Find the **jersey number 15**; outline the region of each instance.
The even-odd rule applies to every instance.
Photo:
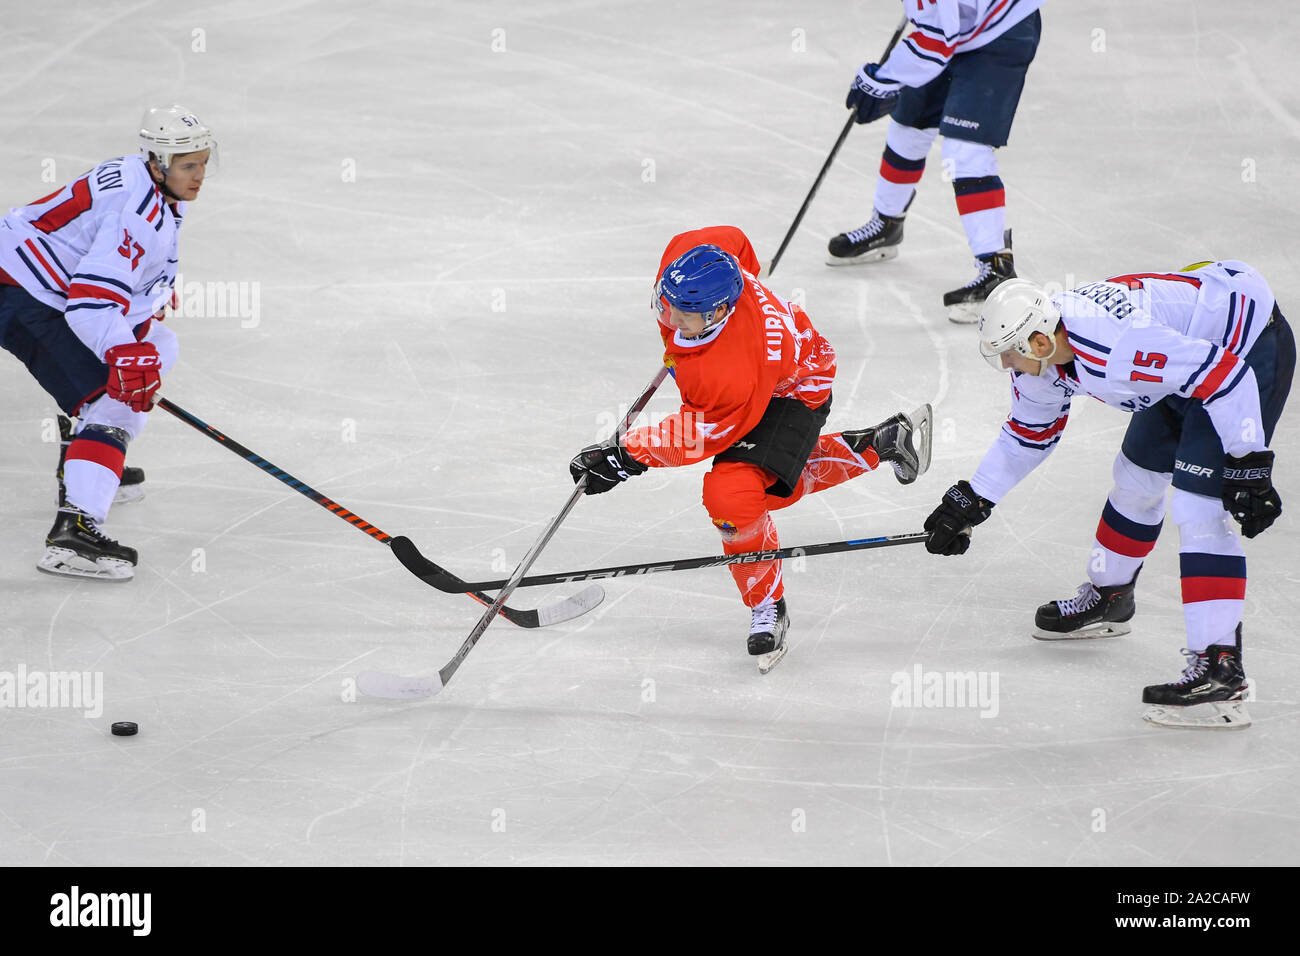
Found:
[[[1145,353],[1137,350],[1132,363],[1140,367],[1162,369],[1167,361],[1167,356],[1160,353],[1151,352]],[[1134,370],[1130,375],[1130,381],[1142,381],[1158,383],[1163,381],[1163,377]]]

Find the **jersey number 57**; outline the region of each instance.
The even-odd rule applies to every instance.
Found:
[[[124,229],[124,241],[118,248],[119,254],[131,261],[131,268],[133,272],[137,267],[140,259],[144,254],[145,250],[130,236],[129,231]]]

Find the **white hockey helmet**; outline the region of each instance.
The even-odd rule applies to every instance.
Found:
[[[191,111],[180,105],[174,105],[167,107],[153,107],[146,110],[140,124],[139,137],[139,151],[146,162],[152,157],[156,159],[164,173],[175,155],[210,149],[209,169],[215,169],[217,157],[217,143],[210,129]]]
[[[1061,318],[1059,309],[1053,302],[1044,288],[1026,279],[1012,278],[997,285],[987,298],[982,308],[979,329],[979,352],[994,369],[1004,372],[1008,367],[1001,362],[1003,354],[1012,350],[1027,358],[1040,360],[1040,374],[1056,351],[1054,332]],[[1052,352],[1041,358],[1033,354],[1029,341],[1033,332],[1040,332],[1054,341]]]

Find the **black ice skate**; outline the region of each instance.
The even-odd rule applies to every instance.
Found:
[[[982,305],[994,288],[1003,281],[1016,277],[1011,246],[1011,230],[1007,229],[1004,235],[1005,247],[1002,251],[982,255],[976,258],[977,276],[963,287],[946,293],[943,298],[943,305],[948,308],[949,321],[960,324],[971,324],[979,321]]]
[[[1201,653],[1184,648],[1182,652],[1188,661],[1181,678],[1171,683],[1147,686],[1143,692],[1142,703],[1153,705],[1143,716],[1146,721],[1157,726],[1205,729],[1243,729],[1252,723],[1243,705],[1249,691],[1240,656],[1240,625],[1237,626],[1237,645],[1210,645]]]
[[[868,447],[873,448],[881,460],[891,464],[899,483],[906,485],[913,482],[928,469],[931,457],[932,409],[928,402],[908,415],[898,413],[883,423],[863,430],[842,432],[841,437],[855,453],[860,454]]]
[[[124,466],[118,489],[115,494],[113,504],[123,504],[139,500],[144,497],[143,483],[145,479],[144,471],[138,467]],[[57,419],[60,436],[60,454],[56,475],[58,486],[58,508],[67,507],[66,490],[64,478],[64,465],[68,447],[73,439],[72,424],[68,417],[59,414]]]
[[[143,483],[145,479],[144,471],[140,468],[129,466],[124,466],[118,489],[115,494],[113,503],[117,505],[137,501],[144,497]]]
[[[46,550],[37,565],[39,570],[53,574],[110,581],[123,581],[132,579],[138,556],[135,549],[123,546],[104,535],[90,516],[71,506],[60,508],[55,521],[46,539]]]
[[[833,237],[827,246],[831,257],[827,259],[827,264],[839,266],[886,260],[897,256],[897,246],[902,242],[904,217],[885,216],[873,210],[873,217],[860,228]]]
[[[1079,587],[1074,598],[1051,602],[1041,606],[1036,612],[1034,638],[1041,640],[1091,639],[1118,636],[1129,633],[1132,629],[1127,623],[1135,614],[1135,578],[1127,584],[1097,588],[1089,581]]]
[[[750,632],[747,640],[748,654],[759,657],[758,666],[760,674],[767,674],[785,656],[787,649],[785,637],[790,623],[783,598],[775,601],[769,600],[753,608]]]

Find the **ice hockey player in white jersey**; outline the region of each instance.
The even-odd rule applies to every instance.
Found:
[[[1254,268],[1236,260],[1197,264],[1179,272],[1124,274],[1051,296],[1028,280],[1012,279],[998,286],[985,303],[980,325],[980,350],[993,367],[1012,371],[1012,408],[1001,430],[971,478],[954,484],[924,524],[929,552],[950,555],[966,553],[973,525],[979,524],[1019,481],[1046,459],[1060,439],[1075,394],[1090,395],[1133,414],[1113,467],[1114,483],[1098,523],[1086,581],[1074,596],[1038,608],[1035,637],[1046,640],[1104,637],[1127,633],[1135,611],[1134,582],[1162,527],[1170,484],[1169,512],[1180,533],[1180,572],[1187,641],[1184,675],[1170,683],[1145,687],[1146,720],[1157,725],[1235,728],[1250,725],[1243,703],[1248,689],[1242,658],[1242,615],[1246,583],[1246,559],[1232,522],[1250,539],[1267,529],[1281,513],[1281,500],[1272,483],[1274,456],[1268,445],[1287,398],[1295,364],[1295,339],[1267,283]]]
[[[175,106],[149,109],[140,124],[138,153],[109,159],[52,194],[10,211],[0,222],[0,344],[24,364],[65,415],[79,419],[60,461],[60,502],[38,569],[51,573],[111,581],[131,579],[138,552],[109,538],[101,529],[120,484],[127,444],[141,433],[162,379],[179,354],[176,335],[162,323],[178,269],[178,233],[188,203],[198,196],[217,146],[210,131],[190,110]]]
[[[858,124],[890,116],[873,199],[873,214],[866,224],[833,237],[829,244],[829,265],[849,265],[893,258],[903,238],[904,217],[924,172],[928,152],[939,135],[946,178],[952,182],[958,212],[977,268],[975,277],[942,297],[950,319],[962,323],[978,321],[979,306],[997,283],[1015,275],[1009,230],[1005,230],[1005,194],[995,150],[1007,144],[1028,69],[1035,55],[1041,32],[1040,0],[902,0],[908,23],[903,36],[882,63],[868,63],[858,71],[846,99],[846,107],[855,110]]]

